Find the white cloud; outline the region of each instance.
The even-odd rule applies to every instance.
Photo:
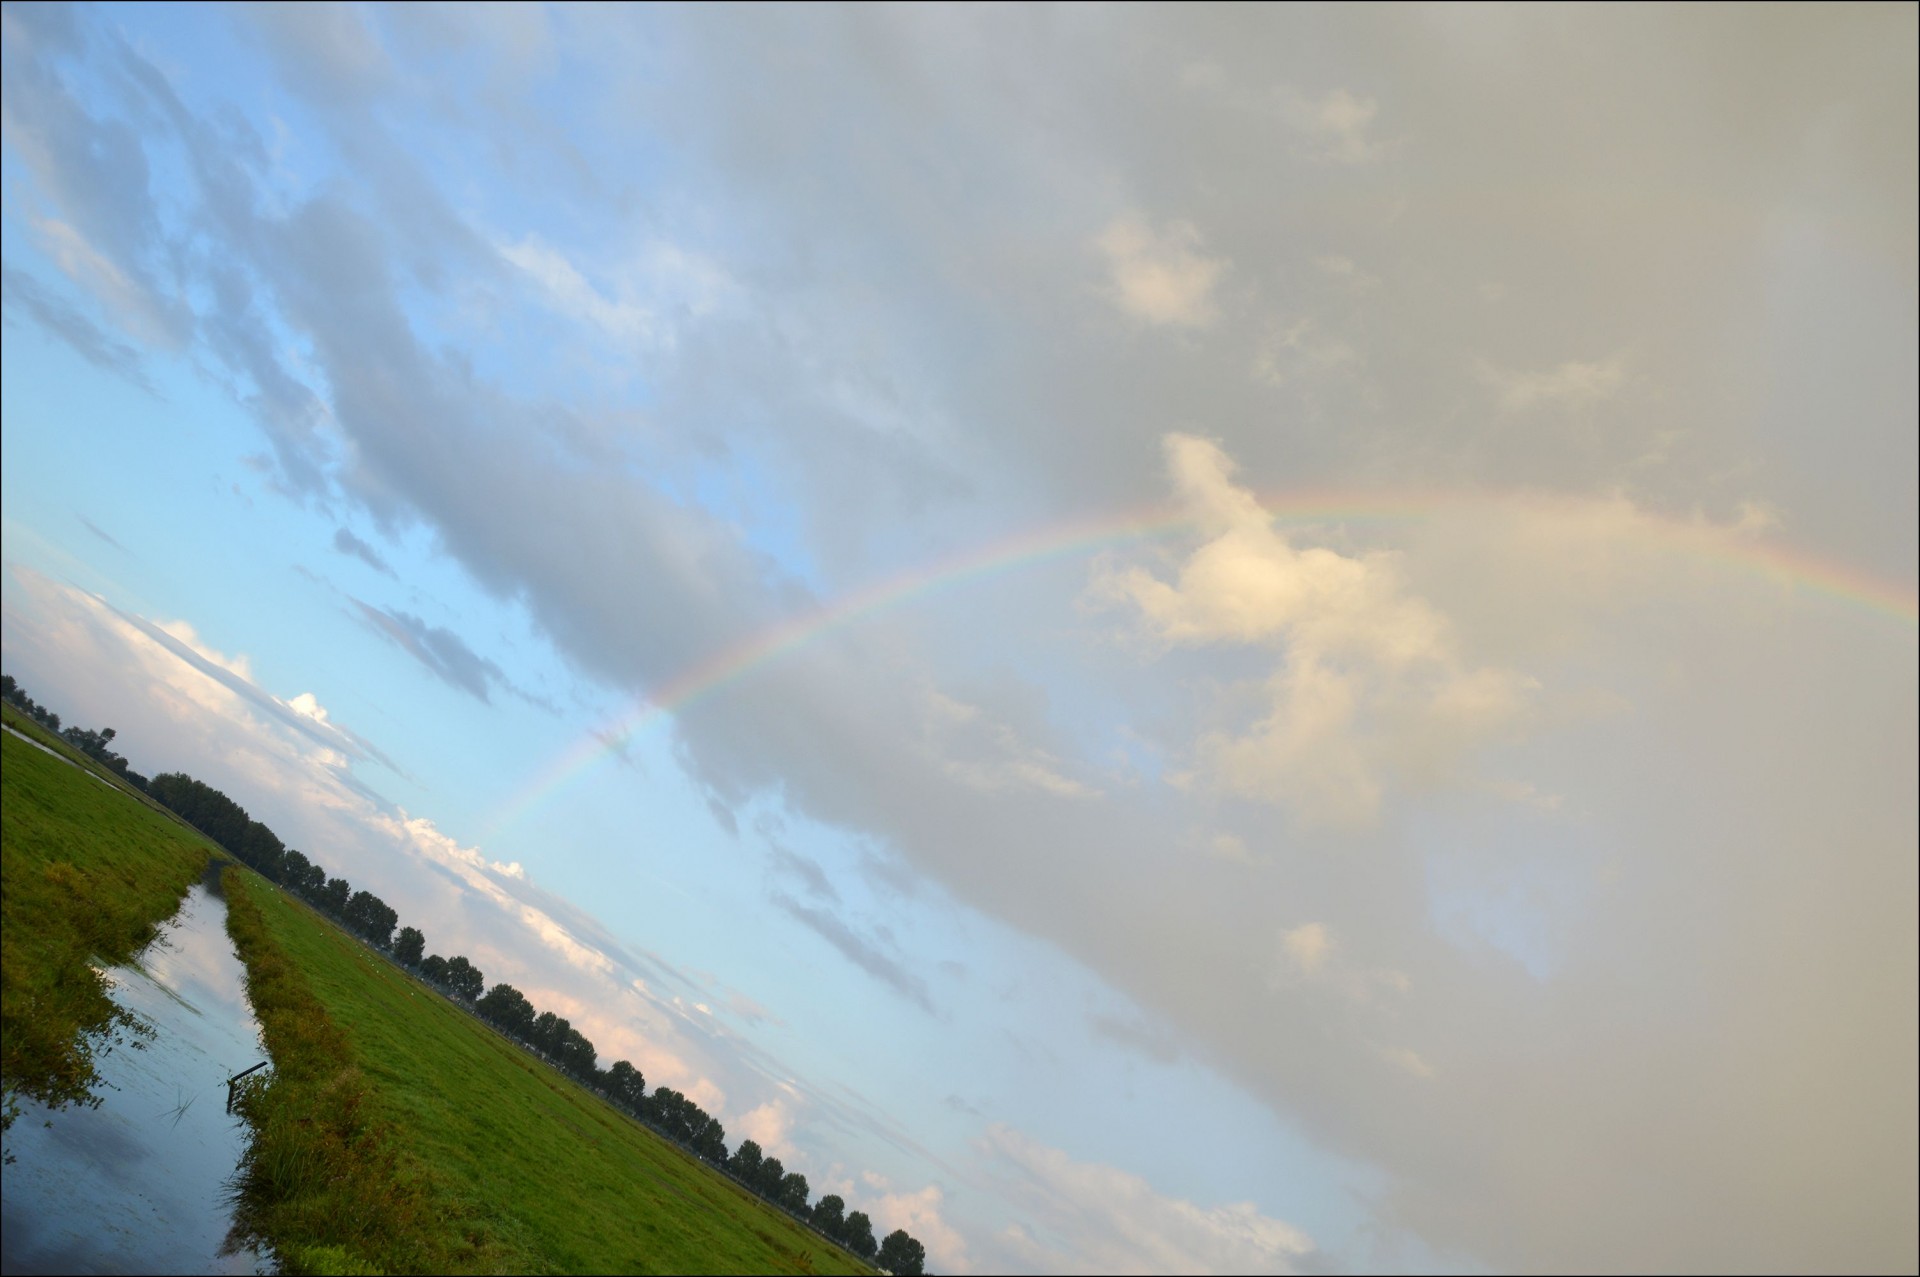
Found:
[[[1293,1272],[1301,1259],[1314,1251],[1314,1242],[1300,1229],[1267,1215],[1248,1202],[1208,1207],[1158,1193],[1146,1179],[1108,1165],[1078,1161],[1004,1124],[994,1124],[983,1138],[984,1151],[1015,1180],[1014,1196],[1032,1213],[1005,1229],[997,1240],[1022,1270],[1067,1273],[1134,1273]]]
[[[718,264],[701,254],[664,241],[652,241],[631,258],[599,272],[606,284],[597,286],[574,260],[534,234],[513,242],[496,243],[497,252],[538,286],[549,308],[600,333],[617,344],[672,345],[680,318],[711,314],[734,289],[730,278]]]
[[[1195,780],[1241,796],[1282,803],[1310,823],[1353,827],[1373,822],[1384,800],[1390,775],[1428,780],[1447,775],[1471,748],[1515,729],[1523,722],[1537,683],[1515,671],[1466,664],[1446,617],[1407,586],[1398,558],[1388,554],[1345,555],[1324,547],[1297,547],[1277,529],[1252,493],[1233,482],[1234,463],[1214,444],[1187,435],[1170,435],[1165,448],[1176,488],[1207,540],[1185,560],[1172,584],[1141,568],[1109,569],[1094,579],[1092,594],[1131,605],[1151,634],[1168,645],[1260,645],[1278,648],[1282,658],[1259,692],[1269,710],[1249,727],[1227,726],[1204,733],[1195,746]]]
[[[794,1117],[788,1100],[776,1097],[740,1115],[734,1124],[740,1134],[760,1145],[764,1154],[780,1157],[784,1163],[792,1163],[799,1154],[790,1139],[794,1126]]]
[[[1217,316],[1212,294],[1225,266],[1223,260],[1202,255],[1200,233],[1191,223],[1174,220],[1157,233],[1139,217],[1116,218],[1094,241],[1107,260],[1113,299],[1125,313],[1151,324],[1176,327],[1205,327]]]
[[[1326,334],[1314,319],[1302,318],[1283,328],[1278,328],[1257,348],[1251,368],[1254,379],[1276,387],[1300,377],[1354,372],[1365,362],[1357,348],[1345,340]]]
[[[1475,377],[1493,393],[1498,404],[1507,412],[1523,412],[1538,408],[1587,408],[1616,396],[1627,380],[1627,362],[1624,354],[1616,354],[1600,361],[1566,361],[1542,372],[1524,372],[1500,368],[1483,359],[1475,363]]]
[[[897,1191],[885,1176],[870,1171],[863,1173],[862,1180],[879,1195],[867,1200],[864,1207],[872,1220],[876,1238],[882,1238],[896,1229],[904,1229],[926,1248],[930,1268],[958,1273],[972,1272],[973,1268],[965,1239],[943,1216],[944,1192],[938,1185],[929,1184],[914,1192]]]
[[[1302,972],[1310,974],[1319,970],[1325,962],[1333,944],[1328,928],[1322,923],[1310,922],[1281,933],[1282,948],[1293,966]]]
[[[1383,1058],[1396,1067],[1415,1077],[1428,1078],[1433,1076],[1434,1070],[1417,1052],[1405,1047],[1383,1048],[1381,1054]]]
[[[944,774],[969,788],[990,793],[1032,789],[1062,798],[1087,799],[1098,797],[1100,791],[1064,773],[1065,764],[1052,753],[1022,738],[1009,724],[986,717],[981,706],[964,702],[932,688],[927,691],[923,716],[923,747],[937,759]]]
[[[1337,88],[1316,99],[1295,94],[1289,96],[1285,112],[1286,119],[1303,136],[1308,154],[1323,161],[1345,165],[1365,164],[1380,157],[1385,147],[1370,136],[1370,129],[1380,109],[1376,99],[1359,96],[1343,88]]]

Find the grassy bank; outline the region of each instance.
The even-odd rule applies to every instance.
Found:
[[[159,923],[172,915],[215,851],[204,839],[146,807],[108,790],[88,773],[0,732],[0,1080],[5,1092],[5,1124],[11,1124],[22,1096],[56,1107],[94,1101],[94,1054],[137,1029],[107,996],[105,981],[95,967],[127,962],[155,936]]]
[[[258,877],[236,871],[229,873],[229,918],[249,970],[249,987],[276,1063],[276,1076],[246,1099],[259,1137],[243,1205],[249,1225],[293,1265],[345,1271],[361,1266],[392,1271],[711,1272],[869,1272],[851,1256],[809,1232],[478,1023]]]

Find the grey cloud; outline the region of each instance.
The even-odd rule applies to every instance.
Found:
[[[1911,232],[1910,195],[1888,213],[1877,156],[1911,169],[1910,55],[1856,99],[1889,142],[1813,162],[1799,122],[1874,48],[1910,50],[1911,16],[1781,17],[1752,60],[1794,69],[1786,83],[1730,69],[1715,42],[1746,48],[1732,19],[1639,12],[1547,40],[1567,16],[1449,11],[1391,23],[1367,14],[1303,26],[1290,10],[1046,11],[1004,20],[861,9],[815,26],[781,13],[751,25],[699,10],[638,18],[665,27],[668,75],[618,78],[741,208],[783,231],[741,265],[763,316],[697,327],[652,373],[671,429],[755,459],[794,460],[807,548],[836,583],[935,558],[1058,515],[1137,508],[1164,495],[1158,440],[1172,427],[1216,433],[1256,485],[1519,485],[1578,494],[1617,487],[1671,513],[1752,494],[1728,475],[1775,473],[1810,543],[1911,579],[1911,396],[1884,376],[1911,364],[1910,298],[1819,285],[1813,263],[1764,331],[1749,302],[1771,283],[1769,218]],[[1045,794],[971,792],[920,747],[928,668],[967,671],[998,630],[1086,636],[1084,621],[1012,583],[826,635],[678,713],[681,756],[724,807],[773,793],[818,822],[871,835],[903,882],[911,871],[1089,963],[1329,1148],[1387,1172],[1386,1218],[1497,1267],[1912,1266],[1912,650],[1797,623],[1755,633],[1702,598],[1681,622],[1625,621],[1607,654],[1658,751],[1621,728],[1566,729],[1532,744],[1527,764],[1545,785],[1592,796],[1584,814],[1535,824],[1473,808],[1503,834],[1464,872],[1481,889],[1532,872],[1570,875],[1562,973],[1545,988],[1498,953],[1433,934],[1429,858],[1395,823],[1330,847],[1277,827],[1256,867],[1195,860],[1190,816],[1162,786],[1088,806]],[[297,487],[359,504],[385,523],[421,520],[487,589],[520,602],[581,670],[630,692],[703,668],[812,601],[726,522],[668,498],[675,458],[648,466],[587,411],[513,396],[418,339],[395,297],[408,279],[436,287],[483,256],[435,194],[366,113],[342,104],[338,71],[290,70],[351,143],[356,179],[277,218],[191,117],[175,118],[207,206],[281,319],[312,342],[348,450],[336,458],[311,436],[301,387],[264,397],[259,416]],[[1205,338],[1139,334],[1103,298],[1091,238],[1120,213],[1193,221],[1229,270]],[[1109,699],[1174,742],[1205,726],[1193,689],[1232,682],[1200,662],[1150,668],[1091,643],[1005,691],[1044,725],[1051,696]],[[1318,98],[1375,79],[1384,129],[1422,121],[1413,143],[1341,172],[1268,154],[1277,91]],[[1546,370],[1625,348],[1640,376],[1580,418],[1541,411],[1525,433],[1490,407],[1473,363]],[[1279,929],[1327,920],[1344,954],[1410,975],[1411,993],[1297,980],[1274,966]],[[1352,375],[1254,377],[1266,347],[1304,318],[1365,354]],[[931,1008],[925,986],[835,915],[782,896],[779,905],[901,996]],[[1753,457],[1743,387],[1770,387],[1807,343],[1859,376],[1805,381]],[[433,655],[419,618],[378,612],[437,675],[484,698],[491,674],[466,646]],[[631,54],[631,14],[569,14],[574,46]],[[205,335],[256,383],[275,367],[236,330]],[[1677,60],[1629,94],[1611,77],[1656,41]],[[1362,297],[1313,264],[1333,251],[1383,281]],[[109,253],[146,243],[104,214],[87,223]],[[49,185],[76,207],[105,197],[85,171]],[[1188,70],[1205,63],[1236,93],[1199,93]],[[1794,423],[1816,418],[1844,433],[1813,442]],[[1488,57],[1500,40],[1549,56]],[[1641,465],[1678,428],[1670,463]]]
[[[44,290],[32,277],[11,267],[0,269],[0,294],[9,313],[21,312],[97,368],[121,377],[149,393],[156,393],[146,376],[138,353],[131,347],[106,334],[78,310]]]
[[[772,899],[780,908],[818,934],[852,963],[930,1014],[936,1013],[925,982],[904,968],[899,962],[857,932],[838,916],[776,893]]]
[[[372,546],[344,527],[336,529],[333,541],[334,548],[337,552],[358,558],[372,568],[389,576],[394,576],[392,569]]]
[[[124,553],[133,553],[116,539],[100,528],[84,515],[76,515],[80,523],[90,532],[105,543]]]
[[[1171,1064],[1180,1058],[1182,1053],[1178,1039],[1165,1031],[1133,1020],[1104,1015],[1094,1015],[1089,1022],[1096,1033],[1139,1053],[1158,1063]]]
[[[469,694],[484,703],[489,702],[489,692],[494,686],[511,687],[503,670],[495,662],[476,655],[457,634],[443,627],[431,626],[420,618],[409,613],[376,607],[355,597],[352,602],[368,625],[412,656],[448,685]]]

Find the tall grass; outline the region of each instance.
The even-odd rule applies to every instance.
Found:
[[[336,1262],[400,1271],[855,1273],[870,1269],[503,1038],[256,875],[235,870],[228,874],[229,923],[249,968],[249,987],[276,1065],[275,1078],[244,1098],[261,1152],[248,1168],[274,1213],[247,1213],[249,1224],[292,1268],[341,1272]]]
[[[144,1026],[110,1000],[102,967],[128,962],[152,940],[215,852],[204,839],[96,782],[88,774],[0,732],[0,1084],[4,1089],[4,1126],[10,1126],[27,1097],[53,1108],[98,1104],[95,1055],[139,1037]]]
[[[346,1039],[286,951],[270,937],[259,899],[271,890],[238,866],[227,869],[221,883],[228,902],[228,929],[247,971],[247,990],[275,1068],[238,1083],[236,1106],[250,1124],[250,1137],[236,1181],[233,1242],[271,1249],[287,1273],[507,1271],[526,1267],[479,1222],[469,1220],[434,1185],[430,1173],[403,1149],[403,1138],[379,1104]]]

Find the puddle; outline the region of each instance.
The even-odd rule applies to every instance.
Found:
[[[225,931],[225,903],[198,884],[136,965],[110,969],[110,996],[156,1030],[139,1050],[124,1042],[96,1059],[103,1100],[98,1109],[70,1108],[52,1114],[30,1101],[6,1135],[7,1150],[18,1160],[4,1169],[0,1269],[6,1273],[250,1273],[270,1271],[270,1265],[252,1250],[219,1255],[231,1221],[225,1194],[244,1148],[246,1131],[240,1117],[226,1113],[226,1078],[266,1059],[243,987],[244,970]]]

